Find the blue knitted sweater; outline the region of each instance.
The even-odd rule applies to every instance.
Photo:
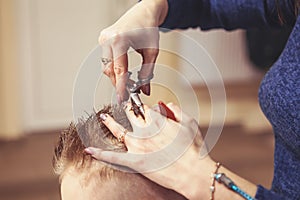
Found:
[[[294,0],[279,0],[278,3],[286,23],[294,27],[284,50],[276,63],[271,68],[262,81],[259,93],[259,98],[261,107],[264,113],[272,125],[275,137],[274,176],[271,189],[266,189],[260,185],[257,186],[256,198],[260,200],[282,200],[287,199],[296,200],[300,200],[300,16],[295,16],[294,7]],[[215,28],[222,28],[228,30],[240,28],[246,29],[253,28],[275,28],[280,26],[275,0],[172,0],[168,0],[169,6],[169,10],[165,21],[161,26],[169,29],[199,27],[203,30]]]

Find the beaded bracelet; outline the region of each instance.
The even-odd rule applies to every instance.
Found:
[[[252,197],[240,188],[228,177],[223,173],[215,173],[214,175],[214,179],[218,181],[220,183],[224,185],[229,189],[240,195],[242,197],[247,200],[257,200],[253,197]]]
[[[215,183],[216,179],[215,178],[215,174],[217,174],[220,167],[221,167],[221,163],[217,162],[216,164],[216,168],[214,172],[211,174],[212,182],[210,188],[210,195],[211,193],[210,198],[210,200],[214,200],[215,187]]]
[[[240,195],[242,197],[247,200],[256,200],[256,199],[252,197],[240,188],[228,177],[223,173],[218,173],[219,168],[221,167],[221,163],[217,162],[215,171],[211,174],[212,180],[210,188],[210,200],[214,200],[215,186],[215,182],[217,181],[222,184],[223,184],[229,189]]]

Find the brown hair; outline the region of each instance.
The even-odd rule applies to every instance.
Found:
[[[299,13],[300,4],[300,0],[296,0],[295,3],[295,14],[298,15]]]
[[[279,4],[278,0],[275,0],[277,12],[278,14],[278,18],[281,25],[285,24],[285,19],[283,15],[282,11]],[[294,0],[294,12],[295,16],[298,16],[300,7],[300,0]]]
[[[106,113],[110,115],[125,128],[129,130],[133,130],[127,118],[125,112],[118,106],[106,106],[100,111],[91,115],[87,120],[81,119],[77,124],[71,123],[69,127],[60,134],[58,143],[55,147],[53,159],[53,167],[56,174],[63,178],[63,174],[69,167],[73,167],[80,172],[84,170],[89,172],[91,177],[95,175],[94,171],[96,170],[98,175],[99,183],[103,183],[114,180],[119,188],[113,188],[114,192],[107,195],[114,195],[115,198],[120,199],[168,199],[185,199],[183,196],[171,190],[165,188],[153,182],[139,174],[128,173],[122,172],[113,168],[108,164],[92,159],[91,156],[84,153],[85,146],[93,146],[100,147],[101,149],[125,152],[127,150],[124,144],[119,142],[99,119],[99,115],[102,113]],[[98,185],[98,190],[101,190],[101,184]],[[103,199],[103,197],[99,197],[99,199]]]
[[[124,152],[127,150],[124,144],[117,141],[117,140],[111,133],[105,125],[99,119],[99,115],[102,113],[106,113],[112,116],[125,128],[129,130],[132,130],[131,126],[124,112],[120,107],[116,106],[106,106],[100,111],[89,116],[89,118],[85,120],[80,118],[77,124],[71,123],[69,127],[65,130],[60,133],[59,140],[54,150],[53,163],[53,167],[56,174],[61,175],[66,169],[69,165],[75,166],[79,169],[83,168],[90,164],[92,160],[91,156],[84,153],[85,147],[91,146],[100,148],[104,150],[109,150],[120,151]]]

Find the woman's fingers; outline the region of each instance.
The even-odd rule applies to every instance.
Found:
[[[91,155],[95,159],[110,163],[124,166],[131,167],[134,165],[134,160],[128,156],[126,156],[130,154],[117,152],[109,151],[104,151],[98,148],[90,147],[89,147],[85,149],[85,151],[86,153]]]
[[[126,134],[125,129],[110,116],[105,114],[101,114],[100,117],[104,123],[116,138],[123,138],[123,142],[127,145],[128,153],[122,153],[112,152],[90,147],[85,149],[85,152],[91,155],[96,159],[115,164],[129,167],[139,171],[147,170],[147,171],[159,168],[178,158],[193,142],[195,137],[199,131],[197,123],[191,123],[186,125],[167,119],[159,113],[154,111],[147,106],[144,106],[146,115],[144,120],[135,116],[133,112],[130,109],[131,105],[129,102],[125,110],[125,111],[132,126],[134,131],[127,135]],[[168,108],[178,116],[182,114],[180,108],[172,104],[168,104]],[[202,141],[200,137],[199,145]]]
[[[142,92],[147,95],[150,95],[150,81],[152,78],[156,60],[159,52],[159,34],[157,26],[152,28],[137,29],[137,33],[144,35],[144,37],[140,39],[138,44],[135,44],[135,48],[142,56],[143,61],[141,69],[138,75],[138,79],[142,81],[143,85],[141,88]]]
[[[102,59],[101,57],[102,65],[102,70],[104,74],[110,78],[113,85],[116,86],[116,80],[114,71],[113,66],[113,55],[112,50],[110,46],[111,45],[103,45],[102,48]]]
[[[101,117],[102,121],[105,125],[119,141],[120,142],[124,142],[126,145],[126,141],[127,137],[126,136],[128,132],[124,127],[115,121],[112,117],[107,114],[100,114],[100,119]]]
[[[148,139],[160,133],[161,128],[163,127],[166,122],[166,118],[161,115],[161,114],[156,112],[151,109],[146,105],[143,105],[145,112],[145,120],[140,116],[136,116],[132,110],[131,108],[131,104],[129,103],[126,108],[125,111],[128,118],[131,124],[133,129],[133,133],[131,133],[130,138],[132,142],[136,140],[144,139]]]
[[[143,128],[149,127],[154,124],[153,123],[153,122],[163,120],[164,117],[160,115],[161,114],[154,111],[146,105],[143,105],[143,106],[145,113],[145,120],[140,116],[135,116],[134,111],[133,112],[131,103],[127,103],[127,105],[125,111],[129,120],[133,126],[137,126]]]
[[[107,75],[111,80],[116,89],[118,104],[128,99],[128,93],[126,89],[128,77],[128,62],[127,53],[129,46],[128,39],[126,35],[126,32],[122,33],[118,33],[111,28],[107,28],[100,33],[99,39],[99,43],[102,47],[103,52],[102,59],[102,63],[105,64],[103,71],[103,73]],[[109,60],[112,62],[105,62]]]
[[[129,48],[129,44],[127,38],[126,33],[119,33],[115,34],[113,38],[111,40],[111,45],[114,58],[114,63],[113,67],[116,81],[116,90],[118,103],[120,103],[128,99],[128,93],[126,89],[127,85],[128,77],[128,59],[127,52]]]
[[[143,58],[143,62],[140,72],[139,70],[138,79],[140,80],[144,83],[141,89],[143,93],[149,96],[151,92],[150,87],[150,81],[153,77],[153,73],[155,65],[156,60],[159,52],[159,50],[154,48],[148,48],[137,51],[141,54]]]
[[[128,99],[128,93],[126,87],[127,87],[128,75],[128,60],[127,53],[126,53],[122,55],[116,58],[115,57],[113,68],[115,76],[116,82],[116,90],[118,103],[120,103]]]
[[[145,95],[150,95],[150,81],[153,77],[153,73],[156,60],[159,50],[158,44],[159,40],[159,33],[157,27],[151,28],[139,28],[133,29],[126,31],[121,31],[113,26],[109,28],[102,31],[99,39],[99,43],[103,48],[103,58],[112,58],[113,60],[112,65],[107,66],[103,71],[112,81],[116,88],[117,98],[119,103],[120,103],[128,99],[128,93],[126,89],[127,85],[128,77],[128,59],[127,52],[130,46],[140,53],[143,59],[142,66],[138,74],[138,79],[142,85],[140,89]]]

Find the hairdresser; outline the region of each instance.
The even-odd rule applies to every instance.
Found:
[[[229,30],[259,28],[280,28],[284,25],[292,26],[293,30],[280,57],[267,73],[261,83],[259,91],[259,100],[261,108],[273,127],[275,139],[274,172],[272,187],[268,188],[249,182],[207,156],[203,159],[199,159],[199,148],[195,148],[196,144],[188,149],[181,158],[171,165],[157,171],[142,174],[150,179],[165,187],[172,189],[190,199],[248,199],[281,200],[288,199],[293,200],[300,199],[300,18],[298,14],[299,0],[167,0],[143,0],[135,5],[114,24],[101,32],[99,42],[103,49],[102,61],[105,65],[103,71],[111,80],[116,87],[119,103],[128,98],[125,88],[127,79],[127,73],[128,68],[126,51],[131,47],[141,54],[144,63],[139,73],[139,78],[148,80],[152,77],[155,60],[158,54],[159,32],[158,27],[173,29],[181,29],[198,27],[203,30],[218,28]],[[102,116],[102,120],[115,136],[125,143],[130,153],[140,153],[151,152],[163,147],[178,130],[179,126],[185,127],[181,134],[188,137],[195,131],[198,135],[199,129],[195,129],[195,121],[185,114],[175,105],[167,104],[175,115],[177,123],[169,119],[158,136],[141,141],[129,134],[109,116]],[[144,161],[138,160],[132,160],[123,153],[119,153],[90,148],[90,152],[94,158],[121,165],[127,166],[143,173],[142,166]],[[132,111],[126,110],[130,122],[139,123],[142,128],[144,121],[136,119]],[[146,84],[142,89],[145,94],[150,95],[150,85]],[[154,111],[145,106],[147,122],[147,114]],[[154,114],[151,120],[155,120]]]

